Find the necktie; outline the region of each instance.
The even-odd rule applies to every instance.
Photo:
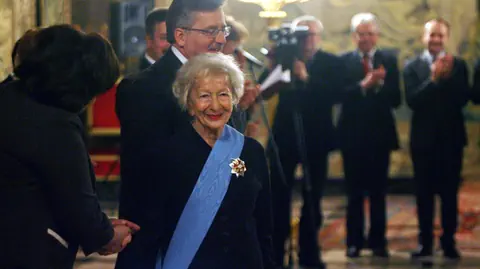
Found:
[[[367,74],[370,70],[370,59],[368,54],[365,54],[363,57],[362,63],[363,65],[364,75],[366,76]]]

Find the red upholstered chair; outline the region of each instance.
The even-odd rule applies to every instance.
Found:
[[[88,106],[87,115],[87,127],[89,138],[89,152],[93,163],[96,176],[98,181],[114,181],[119,179],[120,172],[119,151],[120,124],[115,112],[115,99],[118,82],[112,88],[105,93],[99,96]]]

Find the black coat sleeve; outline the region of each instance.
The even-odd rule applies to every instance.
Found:
[[[93,185],[94,176],[91,172],[91,163],[84,142],[80,126],[75,121],[60,120],[46,124],[42,124],[38,129],[35,136],[37,148],[33,149],[35,156],[33,166],[39,173],[41,177],[41,183],[44,188],[49,201],[53,217],[62,235],[68,241],[78,242],[86,255],[97,251],[113,238],[113,231],[110,220],[101,210]]]
[[[407,63],[404,69],[403,75],[405,90],[406,99],[407,105],[413,110],[415,110],[426,104],[425,103],[438,88],[438,84],[433,82],[429,76],[424,78],[419,76],[415,71],[414,64],[415,66],[415,61]]]
[[[341,89],[342,89],[345,77],[342,73],[345,69],[344,64],[340,57],[320,51],[315,56],[311,62],[308,69],[309,71],[309,79],[306,85],[306,89],[314,93],[316,99],[323,103],[332,103],[332,104],[340,102],[341,96]]]
[[[480,103],[480,59],[475,65],[474,69],[474,73],[473,84],[471,91],[471,98],[473,102],[473,103],[478,104]]]
[[[398,108],[401,103],[400,77],[397,60],[397,58],[390,56],[389,61],[385,64],[386,74],[384,84],[378,91],[377,95],[381,98],[393,108]]]
[[[456,59],[454,65],[451,76],[446,79],[442,79],[437,82],[433,82],[429,76],[425,78],[420,77],[415,71],[413,66],[414,62],[406,65],[404,72],[404,79],[407,104],[410,108],[414,110],[424,107],[432,102],[434,97],[440,94],[449,96],[449,99],[457,106],[462,107],[467,103],[469,96],[468,71],[465,62],[460,59]]]
[[[256,157],[256,169],[255,173],[262,185],[262,188],[259,193],[256,202],[254,214],[256,219],[258,238],[262,253],[264,268],[267,269],[275,268],[275,264],[273,254],[272,238],[273,230],[273,223],[272,202],[270,180],[267,163],[263,147],[258,142],[254,141],[254,145],[253,150]]]

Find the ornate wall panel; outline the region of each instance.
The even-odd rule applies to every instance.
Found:
[[[320,19],[325,27],[322,48],[335,54],[354,49],[350,35],[350,20],[353,15],[360,12],[371,12],[377,15],[381,29],[380,47],[397,49],[401,67],[405,60],[422,50],[421,35],[425,21],[440,16],[448,20],[452,25],[450,41],[448,45],[448,50],[467,59],[470,64],[478,57],[480,40],[478,36],[477,8],[475,0],[331,0],[311,0],[304,3],[287,5],[284,9],[288,15],[287,19],[291,20],[298,16],[306,14],[312,15]],[[250,38],[245,45],[246,49],[262,59],[259,49],[268,43],[266,21],[258,16],[258,12],[262,10],[259,6],[241,2],[237,0],[229,0],[226,9],[226,13],[232,15],[237,19],[244,23],[251,33]],[[410,112],[405,106],[396,111],[400,139],[402,149],[393,154],[390,168],[392,177],[410,177],[412,173],[412,166],[408,151],[409,127]],[[480,133],[480,113],[470,107],[466,109],[469,138],[470,142],[465,151],[464,176],[480,178],[480,153],[478,149],[478,144]],[[331,155],[330,174],[335,177],[343,176],[341,157],[337,152]]]
[[[12,70],[11,55],[11,51],[16,40],[27,30],[35,26],[36,18],[36,13],[35,0],[4,0],[0,2],[0,79],[5,78]]]
[[[47,26],[57,24],[67,23],[67,24],[71,23],[72,14],[71,7],[71,0],[40,0],[41,2],[40,7],[41,5],[41,22],[42,26]]]

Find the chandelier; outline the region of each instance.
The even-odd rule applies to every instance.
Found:
[[[253,3],[261,6],[264,9],[259,14],[260,17],[265,18],[283,18],[287,16],[286,12],[282,11],[283,6],[287,4],[294,3],[299,3],[309,1],[307,0],[240,0],[238,1],[249,3]]]

